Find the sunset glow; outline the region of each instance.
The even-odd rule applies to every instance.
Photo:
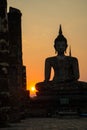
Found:
[[[80,76],[80,80],[83,81],[87,81],[87,32],[87,0],[30,0],[32,1],[24,0],[18,0],[12,1],[14,0],[8,0],[8,6],[11,6],[20,9],[22,14],[22,40],[23,62],[26,67],[27,71],[27,89],[31,89],[30,90],[31,95],[35,95],[36,90],[35,89],[33,84],[32,86],[32,82],[36,84],[38,82],[42,82],[44,79],[44,64],[45,58],[55,55],[55,51],[53,46],[54,44],[54,40],[57,36],[60,23],[62,25],[63,35],[67,38],[68,44],[70,47],[71,45],[72,52],[72,56],[78,58],[79,62]],[[68,47],[66,55],[68,55],[69,51]]]

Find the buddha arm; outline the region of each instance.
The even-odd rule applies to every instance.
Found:
[[[46,59],[45,64],[45,82],[49,81],[51,72],[51,66],[49,60],[50,59]]]
[[[78,60],[76,58],[75,61],[73,63],[73,71],[75,80],[79,79],[80,75],[79,73],[79,69]]]

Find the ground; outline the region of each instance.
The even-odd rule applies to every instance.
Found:
[[[5,128],[0,128],[0,130],[87,130],[87,118],[73,119],[67,118],[69,119],[65,119],[51,118],[31,118],[23,120],[19,123],[15,123],[10,125],[12,126]]]

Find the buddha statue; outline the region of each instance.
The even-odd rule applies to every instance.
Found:
[[[57,55],[55,56],[46,58],[45,63],[45,78],[43,82],[40,82],[35,85],[35,86],[38,91],[38,92],[52,90],[56,89],[56,91],[59,87],[63,86],[62,87],[70,86],[68,87],[73,86],[73,87],[75,86],[79,86],[76,84],[79,84],[79,80],[78,82],[79,77],[80,73],[79,75],[79,70],[78,59],[76,57],[72,57],[71,54],[71,52],[69,56],[66,56],[65,53],[68,46],[67,41],[67,39],[63,36],[62,31],[61,24],[59,30],[59,35],[57,37],[54,41],[54,48]],[[51,71],[52,67],[54,71],[54,75],[52,80],[50,80]]]

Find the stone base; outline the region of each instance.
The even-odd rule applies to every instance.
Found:
[[[31,107],[41,112],[40,115],[48,116],[52,116],[56,115],[61,116],[65,116],[70,115],[75,116],[79,116],[84,113],[86,114],[87,112],[87,88],[86,84],[83,86],[80,85],[82,84],[78,85],[81,87],[71,86],[63,86],[63,85],[59,87],[56,89],[51,89],[42,91],[42,90],[36,93],[37,95],[38,96],[34,98],[31,104],[32,104]]]

